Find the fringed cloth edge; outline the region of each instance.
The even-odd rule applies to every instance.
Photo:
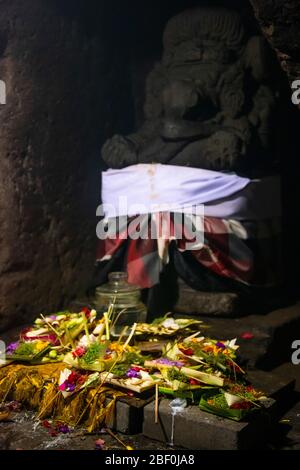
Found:
[[[82,390],[67,398],[64,398],[58,388],[58,383],[61,371],[67,367],[64,363],[51,363],[53,364],[33,365],[26,365],[14,364],[6,366],[0,369],[0,401],[3,402],[13,400],[19,402],[26,408],[36,411],[38,419],[42,420],[51,417],[53,420],[60,421],[72,427],[79,425],[85,428],[88,432],[92,432],[97,429],[103,426],[112,426],[115,420],[115,405],[117,398],[125,396],[125,394],[102,385]]]

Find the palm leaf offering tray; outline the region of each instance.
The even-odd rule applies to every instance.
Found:
[[[23,362],[32,362],[38,360],[38,358],[45,354],[49,349],[49,341],[34,340],[29,342],[23,342],[15,343],[14,346],[10,345],[10,347],[7,351],[7,357],[12,360],[15,360]]]
[[[151,323],[140,323],[138,324],[135,332],[136,336],[143,335],[147,335],[163,337],[164,336],[169,337],[174,336],[180,334],[185,331],[188,331],[196,329],[201,325],[203,327],[203,322],[198,320],[182,318],[183,319],[177,319],[170,317],[171,312],[163,317],[156,319]]]
[[[250,411],[256,411],[260,408],[259,404],[265,400],[262,394],[258,392],[250,385],[246,386],[239,385],[231,388],[235,388],[236,390],[221,391],[211,390],[205,393],[201,396],[199,406],[201,410],[215,414],[237,421],[241,420],[248,415]]]
[[[129,390],[138,394],[140,394],[153,388],[157,384],[161,383],[160,378],[152,377],[148,371],[135,366],[131,366],[126,373],[124,377],[119,377],[114,373],[103,373],[102,377],[105,383],[110,384],[117,387]],[[136,373],[136,378],[133,374],[133,378],[127,375],[131,373]]]
[[[7,346],[7,358],[8,364],[0,369],[0,399],[16,399],[21,396],[23,401],[37,409],[39,417],[60,415],[74,425],[85,424],[87,429],[93,430],[107,418],[105,410],[107,405],[102,395],[112,398],[111,407],[118,397],[130,394],[138,397],[145,392],[158,399],[159,395],[168,397],[184,398],[204,411],[235,420],[244,419],[246,415],[263,407],[265,398],[263,393],[254,389],[247,380],[245,373],[238,364],[236,340],[218,340],[202,335],[202,329],[206,327],[200,321],[174,318],[169,315],[150,324],[135,324],[131,327],[129,336],[127,331],[122,332],[118,339],[112,338],[110,333],[114,320],[114,315],[111,309],[102,316],[98,316],[95,310],[84,308],[80,313],[65,312],[49,315],[42,315],[35,321],[33,326],[21,332],[19,340]],[[157,336],[164,337],[164,341],[160,342],[160,348],[144,348],[145,342],[143,337],[146,332],[148,344],[155,344]],[[93,421],[86,421],[88,409],[98,410]],[[25,376],[27,381],[26,392],[22,389]],[[78,414],[74,423],[74,408]]]

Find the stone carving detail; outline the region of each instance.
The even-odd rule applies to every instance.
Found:
[[[145,118],[143,126],[135,133],[125,137],[116,135],[106,142],[102,150],[102,157],[109,167],[122,168],[132,164],[153,162],[178,165],[185,165],[221,171],[231,170],[249,173],[253,168],[260,169],[270,166],[269,159],[271,152],[272,113],[276,104],[276,94],[272,88],[268,58],[269,50],[263,37],[247,33],[237,12],[219,8],[200,8],[186,11],[171,19],[166,27],[163,40],[164,50],[162,60],[156,64],[147,78],[144,110]]]

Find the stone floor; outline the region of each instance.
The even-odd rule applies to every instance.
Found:
[[[87,434],[83,431],[73,432],[69,434],[60,434],[52,438],[46,429],[34,420],[32,413],[21,413],[13,419],[14,421],[0,424],[0,450],[96,450],[96,440],[102,439],[105,443],[103,448],[111,450],[124,450],[124,446],[111,436],[104,433],[99,433]],[[159,443],[148,439],[141,435],[132,436],[128,436],[117,434],[124,444],[131,447],[135,450],[163,450],[171,448]]]
[[[300,365],[296,366],[290,363],[286,363],[274,370],[274,371],[284,379],[294,378],[296,379],[296,383],[293,401],[286,404],[286,410],[281,419],[277,430],[270,443],[271,448],[276,448],[292,450],[300,450]]]

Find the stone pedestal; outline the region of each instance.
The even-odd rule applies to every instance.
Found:
[[[190,313],[215,316],[235,317],[241,310],[242,304],[240,296],[235,293],[217,293],[197,291],[189,287],[181,279],[179,282],[179,297],[174,310],[179,313],[187,314]]]
[[[143,425],[144,407],[148,404],[153,400],[153,396],[149,397],[151,398],[145,399],[138,398],[132,397],[126,397],[118,399],[116,403],[114,415],[112,417],[111,421],[108,425],[108,427],[118,432],[125,434],[138,434],[142,432]]]
[[[272,432],[282,412],[282,406],[288,399],[293,390],[295,384],[293,380],[284,381],[272,373],[253,373],[250,378],[256,387],[262,390],[270,397],[265,408],[249,417],[246,421],[237,422],[204,412],[197,406],[190,406],[175,416],[173,432],[174,432],[174,445],[195,450],[234,450],[258,448],[262,448]],[[172,432],[172,418],[170,405],[170,400],[162,399],[159,404],[159,422],[155,423],[154,403],[147,404],[144,409],[143,434],[149,438],[170,444]]]
[[[192,288],[185,283],[182,279],[178,279],[178,298],[173,311],[183,314],[189,314],[202,315],[212,317],[221,317],[236,318],[258,313],[263,314],[281,307],[287,305],[287,299],[290,295],[281,288],[262,291],[260,295],[256,294],[245,294],[233,292],[215,292],[199,291]]]
[[[176,415],[174,421],[174,445],[194,450],[230,450],[249,449],[255,447],[264,442],[271,425],[273,422],[272,415],[275,404],[275,400],[269,400],[268,407],[263,413],[259,413],[251,422],[237,422],[222,418],[202,411],[196,406],[187,407],[182,413]],[[172,421],[171,410],[169,405],[170,401],[165,399],[160,401],[159,406],[159,422],[155,425],[154,416],[154,404],[152,403],[145,407],[144,414],[144,419],[143,434],[149,438],[167,443],[170,442],[172,431]]]

